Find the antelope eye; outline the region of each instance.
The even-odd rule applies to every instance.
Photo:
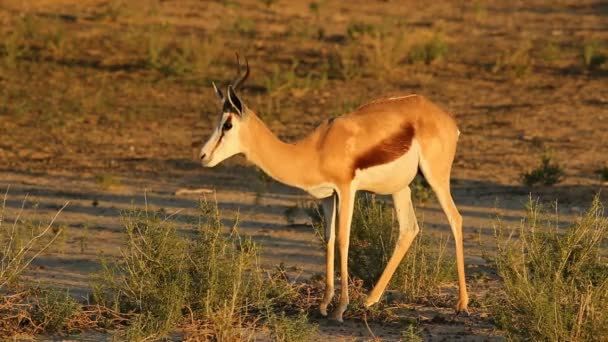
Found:
[[[223,124],[223,130],[225,130],[226,131],[231,129],[232,127],[232,123],[229,121],[228,121]]]

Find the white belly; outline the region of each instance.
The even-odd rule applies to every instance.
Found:
[[[320,184],[310,188],[306,188],[305,191],[306,191],[314,197],[318,199],[325,198],[331,196],[334,192],[336,188],[335,184],[329,183],[324,183]]]
[[[380,194],[391,194],[403,189],[410,184],[416,175],[418,170],[419,156],[419,145],[414,141],[408,152],[399,158],[389,163],[356,171],[353,184],[357,190],[365,190]]]

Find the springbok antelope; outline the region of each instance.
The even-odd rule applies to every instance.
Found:
[[[367,298],[365,306],[378,302],[386,286],[419,230],[412,203],[409,185],[420,169],[435,193],[448,219],[455,240],[459,293],[456,312],[467,311],[468,297],[465,280],[462,233],[462,219],[453,201],[450,190],[450,174],[459,134],[454,118],[422,96],[412,95],[379,99],[363,105],[353,112],[325,121],[306,137],[295,143],[285,143],[275,136],[254,112],[246,106],[235,92],[249,75],[249,66],[246,58],[246,72],[242,75],[237,53],[237,78],[228,86],[226,96],[213,84],[214,89],[222,104],[222,112],[217,126],[200,152],[202,167],[212,167],[231,156],[241,153],[265,172],[278,181],[304,190],[322,201],[326,225],[326,288],[320,307],[320,313],[327,316],[327,307],[334,294],[334,269],[335,225],[339,226],[337,238],[340,253],[341,291],[339,303],[331,317],[340,322],[349,302],[347,265],[350,229],[356,190],[365,190],[381,194],[392,194],[399,225],[399,235],[394,252],[376,285]]]

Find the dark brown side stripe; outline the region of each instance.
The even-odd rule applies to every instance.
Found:
[[[375,166],[385,164],[397,159],[408,151],[411,147],[415,132],[414,127],[409,123],[408,123],[401,126],[399,130],[392,135],[385,139],[375,146],[362,154],[355,159],[353,167],[353,177],[356,170],[361,170]]]

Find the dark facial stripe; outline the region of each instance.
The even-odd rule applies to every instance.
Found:
[[[220,137],[209,155],[212,155],[217,148],[221,142],[224,136],[225,132],[223,128],[224,124],[227,122],[231,122],[232,117],[230,116],[228,116],[226,120],[221,125],[222,128],[219,129],[221,129],[221,133]]]
[[[378,144],[362,154],[355,159],[353,167],[353,176],[357,168],[361,170],[375,166],[385,164],[395,160],[407,152],[410,148],[414,137],[415,131],[414,127],[410,124],[405,124],[400,127],[400,130],[383,140]]]

